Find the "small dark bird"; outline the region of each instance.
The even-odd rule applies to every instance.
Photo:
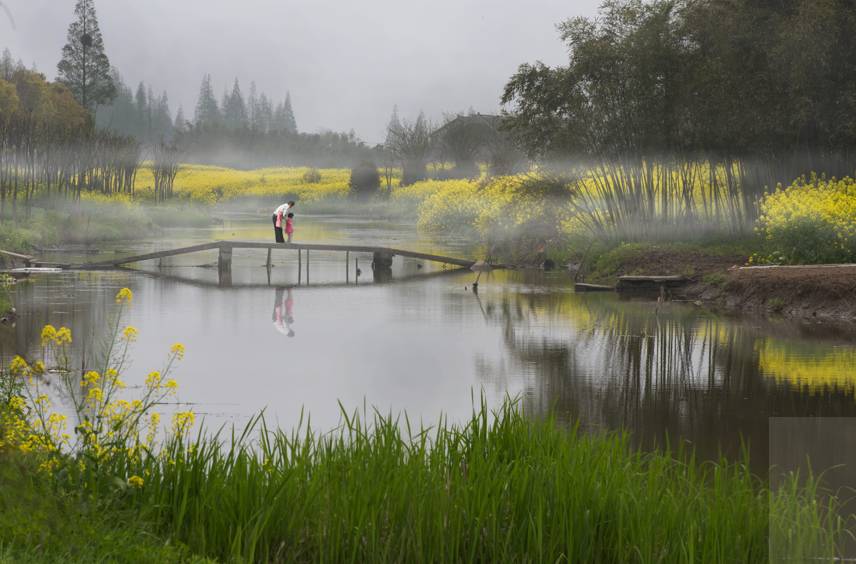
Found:
[[[362,272],[361,269],[357,268],[356,271],[356,275],[359,276],[363,273]]]
[[[418,269],[422,269],[423,267],[423,265],[419,263],[416,264],[417,268]]]

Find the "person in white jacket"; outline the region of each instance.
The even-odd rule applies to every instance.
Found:
[[[277,207],[273,214],[272,219],[274,227],[275,237],[275,241],[278,243],[284,243],[285,239],[283,234],[283,230],[285,226],[285,219],[294,207],[295,205],[295,201],[290,201]]]

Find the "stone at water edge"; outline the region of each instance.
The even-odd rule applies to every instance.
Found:
[[[489,272],[493,270],[492,266],[483,260],[479,260],[473,264],[470,268],[471,271],[476,272]]]

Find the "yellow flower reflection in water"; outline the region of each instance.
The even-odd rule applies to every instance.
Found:
[[[831,388],[842,388],[856,391],[856,347],[827,347],[821,351],[800,349],[789,346],[785,343],[767,339],[759,347],[759,364],[761,372],[766,376],[774,378],[778,382],[785,382],[800,387],[805,387],[813,392]]]

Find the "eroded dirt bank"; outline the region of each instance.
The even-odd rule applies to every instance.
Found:
[[[820,265],[816,266],[782,266],[734,268],[728,271],[726,282],[708,298],[730,310],[754,311],[772,313],[794,318],[813,319],[824,321],[843,321],[856,323],[856,265]],[[712,293],[709,289],[701,294]]]

